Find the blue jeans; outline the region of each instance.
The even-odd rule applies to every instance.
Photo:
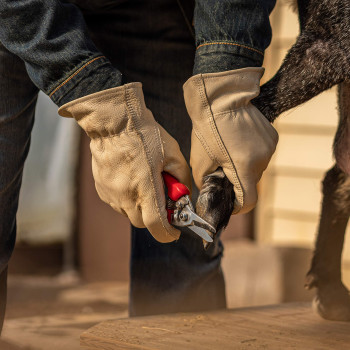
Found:
[[[152,7],[148,1],[138,2],[137,8],[133,5],[119,7],[110,10],[110,16],[98,15],[94,12],[84,17],[91,32],[90,35],[97,46],[115,66],[119,67],[127,81],[142,81],[146,104],[152,111],[157,121],[179,142],[181,149],[187,160],[189,159],[190,145],[191,123],[186,111],[183,98],[182,85],[191,76],[195,51],[194,39],[176,2],[171,0],[152,0]],[[177,242],[166,244],[157,243],[146,229],[132,228],[131,274],[130,315],[139,315],[220,308],[225,307],[225,296],[224,283],[220,264],[222,253],[222,246],[220,242],[208,251],[204,251],[201,240],[185,232]],[[123,18],[128,18],[128,23],[124,23]],[[192,13],[188,13],[189,19]]]
[[[114,0],[28,0],[24,1],[0,0],[0,40],[8,50],[22,58],[26,63],[27,71],[33,82],[59,106],[74,99],[102,90],[118,86],[122,83],[122,75],[125,64],[114,66],[104,57],[105,52],[98,49],[89,36],[84,17],[89,16],[110,19],[116,10],[127,15],[122,18],[119,35],[125,35],[135,42],[137,37],[141,40],[143,28],[147,31],[152,23],[156,27],[159,20],[164,26],[164,32],[157,32],[161,37],[169,28],[162,18],[155,17],[167,6],[171,6],[177,15],[180,10],[184,13],[191,11],[192,13],[186,20],[186,24],[192,32],[191,24],[194,17],[196,44],[197,48],[194,73],[219,72],[247,66],[261,66],[263,59],[264,51],[271,41],[271,31],[268,14],[272,11],[276,0]],[[137,33],[130,26],[127,17],[132,11],[139,11],[137,22]],[[142,51],[133,56],[143,59]],[[122,50],[122,47],[114,46],[113,50]],[[154,66],[163,64],[155,61]],[[145,27],[141,27],[138,23],[143,23]],[[195,2],[196,8],[192,17]]]
[[[153,1],[153,7],[147,1],[139,2],[137,7],[129,2],[104,12],[84,12],[85,18],[91,37],[97,46],[115,66],[119,68],[128,81],[142,81],[146,103],[153,112],[156,119],[172,135],[177,139],[186,158],[189,160],[191,123],[186,111],[183,99],[182,86],[192,73],[195,50],[194,40],[176,1],[165,0]],[[223,249],[220,240],[209,251],[204,251],[201,240],[185,231],[178,242],[167,244],[161,244],[155,241],[146,229],[132,228],[130,315],[136,315],[225,308],[225,295],[224,282],[220,264]],[[0,272],[5,276],[8,262],[14,246],[16,231],[16,223],[15,219],[24,161],[28,152],[36,100],[38,91],[29,78],[23,62],[0,45],[0,254]],[[6,286],[3,278],[0,301],[4,303]]]
[[[30,136],[34,120],[34,113],[38,90],[30,80],[26,72],[23,62],[17,57],[7,51],[0,43],[0,331],[2,324],[6,300],[6,285],[7,265],[15,244],[16,232],[16,214],[22,177],[22,173],[24,162],[29,150]]]

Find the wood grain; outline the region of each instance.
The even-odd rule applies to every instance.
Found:
[[[334,349],[341,350],[350,349],[350,323],[325,321],[313,312],[309,303],[292,303],[279,305],[218,311],[206,313],[163,315],[104,321],[81,334],[81,345],[84,349],[95,350],[134,349],[156,350],[201,349],[244,349],[304,349],[327,350]]]

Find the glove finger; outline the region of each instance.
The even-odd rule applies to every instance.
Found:
[[[167,133],[165,129],[158,125],[160,139],[162,143],[161,146],[163,158],[163,164],[158,163],[158,168],[153,176],[153,182],[152,186],[146,186],[149,188],[153,188],[155,190],[149,192],[148,196],[145,196],[142,204],[142,214],[144,223],[155,239],[162,243],[174,241],[179,238],[181,232],[175,228],[169,223],[167,218],[166,203],[164,188],[164,182],[161,174],[163,171],[168,172],[188,187],[191,192],[191,177],[190,170],[185,159],[182,154],[179,146],[175,139]]]
[[[124,216],[128,217],[128,218],[133,226],[140,228],[144,228],[146,227],[143,221],[142,216],[141,210],[135,205],[135,208],[130,207],[128,208],[121,208],[117,206],[113,203],[108,203],[115,211],[123,215]]]
[[[142,213],[142,212],[135,207],[135,209],[133,209],[125,210],[125,212],[130,221],[132,225],[138,228],[145,228],[146,226],[143,220]]]
[[[184,157],[176,140],[170,135],[159,125],[160,134],[163,144],[164,159],[163,170],[167,172],[176,178],[180,182],[187,186],[190,191],[192,191],[192,187],[191,174],[190,169]]]
[[[165,195],[163,182],[162,175],[159,173],[154,180],[155,192],[151,191],[148,196],[144,196],[142,204],[142,215],[143,221],[145,225],[155,239],[160,242],[163,243],[171,242],[178,239],[181,232],[173,227],[168,221],[167,216]]]

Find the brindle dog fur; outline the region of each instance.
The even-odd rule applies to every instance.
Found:
[[[341,281],[341,257],[345,232],[350,213],[350,0],[298,0],[298,7],[300,26],[300,33],[295,43],[289,51],[276,75],[261,87],[261,93],[252,102],[270,122],[274,121],[280,114],[309,100],[323,91],[338,84],[339,123],[334,142],[335,165],[325,174],[323,182],[323,195],[321,215],[315,249],[310,269],[306,277],[305,287],[309,289],[315,287],[317,291],[314,301],[314,306],[319,314],[326,319],[350,321],[350,299],[349,292]],[[197,213],[210,222],[220,232],[227,224],[233,209],[234,189],[220,168],[216,172],[206,177],[196,205]]]

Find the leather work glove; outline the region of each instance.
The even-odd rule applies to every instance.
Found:
[[[59,114],[65,117],[74,117],[87,134],[91,138],[90,147],[92,155],[92,168],[96,189],[101,199],[118,212],[127,216],[135,227],[147,227],[155,239],[161,242],[170,242],[179,238],[180,231],[171,226],[167,219],[166,203],[163,183],[162,172],[166,171],[190,188],[191,184],[189,168],[181,152],[178,144],[155,120],[150,110],[146,108],[141,83],[132,83],[109,89],[74,100],[60,107]]]
[[[190,162],[195,182],[200,190],[204,176],[214,172],[218,167],[222,168],[229,181],[234,185],[235,199],[233,214],[238,213],[245,213],[253,209],[257,201],[257,185],[275,150],[278,140],[278,135],[275,129],[261,113],[250,101],[259,94],[260,89],[259,84],[264,68],[244,68],[236,70],[218,73],[199,74],[192,77],[184,84],[184,96],[187,110],[192,120],[193,124]]]

